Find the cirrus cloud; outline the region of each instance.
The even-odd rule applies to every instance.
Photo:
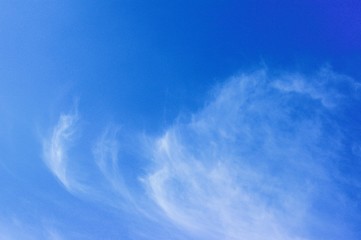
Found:
[[[345,125],[345,108],[349,111],[358,109],[360,105],[360,84],[327,68],[314,75],[308,76],[297,73],[274,76],[263,70],[248,74],[241,74],[233,77],[213,91],[214,95],[202,108],[184,120],[178,120],[166,129],[162,136],[150,137],[133,147],[139,152],[132,157],[148,160],[138,162],[146,164],[133,167],[139,178],[135,180],[125,179],[126,175],[122,170],[126,161],[119,162],[121,147],[117,128],[107,128],[93,147],[94,166],[83,166],[97,169],[98,175],[85,181],[87,188],[103,196],[97,198],[107,204],[120,205],[123,210],[130,206],[139,221],[149,221],[162,225],[181,235],[198,239],[258,239],[342,239],[358,239],[357,225],[361,220],[356,214],[361,209],[357,204],[360,200],[360,164],[351,163],[360,159],[356,146],[360,146],[360,140],[356,137],[361,131],[354,127],[360,118],[356,116]],[[76,174],[69,170],[69,157],[66,153],[68,141],[73,132],[76,115],[62,115],[44,145],[46,164],[67,190],[80,189]],[[354,166],[352,173],[346,172],[347,166]],[[353,137],[347,134],[353,130]]]

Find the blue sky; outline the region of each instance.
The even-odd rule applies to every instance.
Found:
[[[0,240],[47,239],[51,240],[78,239],[208,239],[251,240],[274,239],[281,240],[346,239],[361,239],[361,112],[361,5],[357,0],[269,1],[162,1],[98,1],[2,0],[0,7]]]

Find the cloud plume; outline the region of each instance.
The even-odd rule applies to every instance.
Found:
[[[358,239],[357,225],[361,219],[353,213],[361,211],[358,203],[361,199],[357,192],[361,191],[361,165],[354,162],[360,160],[360,129],[355,127],[361,117],[345,118],[348,112],[356,111],[360,105],[360,85],[352,79],[326,68],[311,76],[298,73],[273,75],[265,70],[234,76],[212,91],[213,95],[200,110],[185,118],[180,118],[167,128],[161,136],[148,136],[134,146],[133,159],[143,159],[132,167],[133,174],[125,174],[124,169],[129,169],[126,161],[119,161],[122,143],[118,136],[119,128],[108,126],[91,148],[95,164],[82,167],[90,169],[93,175],[82,183],[95,194],[88,196],[110,205],[133,211],[138,221],[161,226],[176,233],[179,238],[206,239],[252,240],[273,239],[281,240],[330,239]],[[44,145],[45,161],[53,174],[71,193],[84,188],[68,164],[71,160],[67,150],[76,129],[77,114],[60,115],[59,121]],[[137,179],[128,179],[135,174]]]
[[[340,214],[333,215],[329,213],[342,200],[354,203],[358,200],[348,195],[336,186],[341,183],[339,165],[349,161],[341,156],[349,147],[342,142],[344,127],[334,120],[339,112],[333,108],[354,104],[357,88],[357,84],[349,79],[325,69],[313,77],[315,83],[298,74],[273,77],[264,71],[234,77],[219,88],[211,101],[200,111],[192,115],[188,122],[178,122],[168,129],[162,137],[155,139],[151,154],[155,167],[149,172],[146,183],[149,195],[170,221],[202,239],[318,239],[317,235],[325,235],[330,239],[336,239],[346,236],[354,240],[353,224],[340,226]],[[351,209],[345,207],[342,216],[347,222]],[[323,206],[324,211],[317,211],[317,205]],[[346,92],[339,86],[347,84]]]

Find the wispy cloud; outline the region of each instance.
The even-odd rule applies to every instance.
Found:
[[[125,169],[129,169],[129,162],[120,159],[123,143],[119,139],[119,128],[112,126],[107,128],[89,149],[94,161],[87,161],[88,166],[83,167],[93,174],[83,182],[67,163],[74,161],[67,153],[76,129],[78,117],[77,113],[61,115],[50,136],[44,143],[45,160],[50,170],[69,192],[79,192],[87,190],[90,199],[135,213],[137,221],[150,226],[150,222],[175,231],[180,239],[184,236],[199,239],[260,240],[264,239],[293,240],[326,238],[331,239],[356,239],[355,223],[361,220],[352,213],[361,209],[357,205],[358,197],[349,193],[349,189],[359,188],[360,178],[345,174],[343,166],[348,166],[352,160],[347,153],[359,158],[360,139],[348,139],[346,132],[351,127],[342,122],[344,108],[355,109],[359,107],[359,84],[350,78],[335,73],[328,69],[323,69],[318,73],[309,77],[298,73],[274,76],[264,70],[235,76],[213,91],[214,95],[201,110],[189,116],[187,120],[178,120],[164,132],[163,136],[147,137],[146,147],[142,141],[134,147],[133,158],[146,158],[131,167],[134,174],[126,174]],[[335,208],[341,203],[342,207],[335,214]],[[359,174],[360,168],[354,172]]]
[[[40,239],[53,240],[64,240],[63,236],[53,227],[47,227],[35,222],[26,222],[18,217],[13,216],[9,217],[9,216],[5,219],[0,219],[0,240],[17,240],[21,239],[26,240],[36,240]]]
[[[107,190],[110,195],[106,201],[113,202],[111,205],[119,206],[125,209],[130,206],[129,204],[133,201],[132,196],[128,188],[122,175],[122,166],[119,166],[119,160],[120,143],[117,138],[120,130],[119,127],[113,125],[107,127],[97,141],[92,150],[95,162],[101,174],[102,178],[97,181],[103,181],[103,190]],[[125,201],[129,205],[123,206]],[[103,200],[104,198],[104,192],[103,194]]]
[[[76,161],[73,159],[69,159],[68,152],[71,145],[76,132],[76,125],[79,117],[76,110],[73,113],[61,115],[58,122],[53,129],[49,137],[44,139],[43,143],[44,161],[50,170],[56,177],[65,188],[70,191],[83,191],[85,186],[80,183],[74,176],[70,171],[68,166],[70,161]]]
[[[311,98],[319,101],[326,107],[331,107],[339,105],[342,102],[351,98],[355,97],[360,94],[361,84],[355,81],[351,78],[347,76],[335,73],[329,66],[324,66],[316,75],[308,76],[304,75],[300,73],[285,74],[278,79],[278,80],[274,82],[274,86],[278,89],[283,91],[303,94],[307,94]]]
[[[73,148],[78,149],[81,144],[79,133],[79,113],[75,110],[67,114],[61,114],[57,123],[53,128],[50,135],[44,139],[43,144],[44,160],[49,169],[64,187],[68,191],[72,194],[98,202],[102,202],[111,206],[124,209],[129,208],[132,198],[124,181],[119,164],[119,152],[120,144],[117,138],[119,131],[119,127],[113,125],[106,128],[97,140],[95,140],[93,145],[84,146],[85,153],[77,155],[72,153]]]
[[[52,228],[49,228],[48,230],[47,228],[44,234],[46,238],[46,239],[51,240],[64,240],[63,236],[56,230]]]
[[[188,122],[179,122],[166,131],[162,137],[154,140],[153,150],[150,154],[154,162],[154,169],[149,172],[146,183],[149,195],[170,221],[202,239],[318,239],[313,237],[323,231],[331,231],[333,236],[352,236],[350,226],[339,227],[339,220],[330,220],[326,213],[315,209],[318,204],[324,205],[326,211],[332,211],[331,206],[346,195],[336,187],[335,172],[339,162],[344,160],[340,154],[345,148],[342,144],[341,126],[330,117],[330,106],[336,105],[340,95],[350,100],[351,96],[343,95],[339,88],[341,84],[349,84],[351,79],[329,72],[316,75],[316,87],[305,78],[288,75],[274,80],[264,70],[253,74],[236,76],[219,88],[213,99],[200,111],[194,114]],[[329,81],[338,81],[335,86],[329,86]],[[321,83],[327,84],[328,88],[324,87]],[[318,99],[323,104],[317,104]]]

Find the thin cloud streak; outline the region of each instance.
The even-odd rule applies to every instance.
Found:
[[[33,222],[29,223],[24,221],[18,217],[13,216],[11,217],[7,216],[7,218],[0,218],[0,240],[20,240],[18,239],[26,240],[36,240],[40,239],[55,240],[61,240],[65,239],[55,228],[51,227],[51,228],[44,226],[41,224],[37,224]]]
[[[305,76],[299,73],[297,74],[286,74],[279,80],[275,81],[273,86],[280,90],[287,92],[291,92],[308,95],[312,99],[318,100],[322,103],[324,107],[330,108],[335,107],[344,101],[352,98],[359,97],[360,94],[361,84],[355,81],[351,78],[347,76],[335,73],[331,70],[329,66],[325,66],[314,76]]]
[[[122,175],[122,170],[119,164],[119,158],[120,144],[117,138],[120,130],[119,127],[113,126],[108,126],[97,141],[92,150],[95,162],[102,176],[99,180],[103,182],[103,190],[107,190],[109,196],[107,200],[111,205],[121,207],[124,209],[129,208],[130,204],[133,200],[128,188]],[[123,204],[127,202],[127,205]]]
[[[43,142],[44,156],[44,160],[50,170],[56,177],[64,186],[67,190],[72,191],[77,191],[81,190],[82,186],[75,180],[69,172],[68,166],[69,160],[68,153],[69,145],[73,139],[74,135],[76,131],[76,124],[78,120],[78,116],[75,112],[74,114],[62,114],[59,119],[58,123],[56,125],[53,129],[52,133],[49,139],[45,139]]]

